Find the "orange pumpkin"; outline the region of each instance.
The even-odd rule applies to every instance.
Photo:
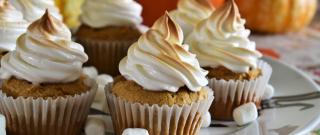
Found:
[[[165,10],[169,11],[175,9],[177,5],[178,0],[155,0],[157,1],[151,0],[138,0],[139,3],[143,6],[143,10],[142,15],[144,20],[144,24],[150,26],[152,25],[154,21],[164,14]],[[222,5],[225,0],[210,0],[216,8]]]
[[[298,31],[308,25],[312,19],[315,13],[317,4],[317,0],[236,0],[241,14],[246,20],[247,22],[246,24],[248,28],[254,31],[266,33],[281,33],[294,31]]]

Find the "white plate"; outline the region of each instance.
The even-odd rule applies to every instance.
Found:
[[[282,105],[276,108],[266,109],[260,111],[260,116],[258,120],[246,126],[242,127],[238,127],[232,122],[223,122],[213,121],[212,124],[213,127],[200,129],[200,135],[220,135],[224,134],[245,135],[269,135],[306,134],[315,128],[320,121],[320,94],[318,85],[316,84],[302,72],[293,67],[287,65],[270,59],[266,57],[265,59],[273,68],[273,74],[271,78],[271,83],[275,88],[275,97],[283,97],[281,98],[274,98],[273,102],[269,101],[270,105],[276,105],[277,102]],[[218,123],[228,127],[216,127]],[[300,95],[308,93],[314,93],[307,95],[303,96]],[[295,97],[290,97],[294,95],[299,95],[301,96]],[[110,121],[107,123],[111,123]]]

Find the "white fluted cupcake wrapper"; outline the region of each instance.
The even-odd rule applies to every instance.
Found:
[[[258,62],[258,68],[262,70],[262,75],[256,79],[248,81],[248,80],[243,81],[237,80],[238,81],[230,80],[229,81],[223,80],[218,80],[214,78],[210,79],[209,80],[209,87],[212,88],[215,94],[215,100],[212,107],[211,107],[210,111],[214,118],[214,119],[221,120],[232,120],[232,111],[237,107],[245,103],[252,102],[256,103],[257,107],[259,108],[260,107],[260,103],[264,94],[266,88],[268,84],[269,80],[271,76],[272,70],[271,66],[267,63],[262,60]]]
[[[82,38],[76,38],[76,41],[84,46],[85,50],[85,51],[89,57],[87,64],[91,66],[95,66],[98,69],[99,73],[104,73],[109,74],[113,76],[115,76],[119,75],[119,73],[118,66],[121,59],[127,55],[128,48],[135,42],[139,39],[134,40],[130,40],[110,41],[101,41]],[[147,27],[143,25],[138,25],[137,27],[141,33],[143,33],[148,30],[148,27]]]
[[[61,97],[55,98],[45,98],[47,99],[39,98],[34,98],[30,97],[26,98],[22,97],[14,98],[8,96],[0,90],[0,113],[6,116],[7,126],[7,131],[9,134],[20,135],[78,135],[87,118],[90,108],[92,102],[96,92],[96,85],[91,90],[87,92],[80,95]]]
[[[106,89],[108,104],[113,123],[115,134],[120,135],[124,129],[129,128],[142,128],[147,129],[150,135],[170,135],[168,134],[177,135],[194,134],[198,134],[202,121],[202,115],[207,112],[214,98],[213,93],[211,89],[207,87],[208,93],[208,98],[209,99],[193,103],[190,105],[185,105],[181,106],[175,105],[171,106],[165,105],[160,106],[156,105],[152,105],[128,102],[110,93],[108,93],[109,89]]]
[[[126,56],[128,48],[136,41],[117,41],[111,42],[103,41],[105,42],[86,39],[77,39],[77,42],[83,45],[85,50],[85,51],[89,57],[89,59],[87,63],[87,65],[94,66],[98,69],[99,73],[104,73],[109,74],[113,76],[119,75],[118,65],[121,59]]]

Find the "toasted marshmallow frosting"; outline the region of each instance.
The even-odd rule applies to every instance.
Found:
[[[0,53],[14,50],[16,46],[16,41],[19,36],[27,30],[28,25],[27,21],[24,20],[23,17],[22,13],[15,9],[7,0],[3,0],[0,4]]]
[[[152,28],[140,37],[138,41],[129,48],[127,57],[121,60],[120,65],[119,63],[120,72],[126,79],[134,81],[146,89],[154,91],[164,91],[177,92],[180,87],[187,86],[192,91],[199,91],[203,86],[207,85],[208,81],[205,77],[208,72],[200,68],[200,66],[194,54],[188,52],[188,45],[182,45],[183,37],[182,30],[170,17],[167,13],[156,21]]]
[[[17,47],[15,51],[10,52],[2,58],[1,62],[1,66],[2,66],[0,71],[2,79],[7,79],[13,76],[17,78],[26,80],[35,84],[44,83],[65,83],[73,81],[79,78],[82,73],[82,64],[87,61],[88,57],[84,52],[83,47],[79,44],[76,43],[71,40],[71,33],[67,27],[61,21],[50,15],[47,11],[41,18],[33,23],[28,27],[27,32],[20,36],[17,41]]]
[[[212,67],[223,66],[234,72],[238,73],[247,72],[252,68],[256,68],[258,59],[263,55],[256,50],[255,42],[250,41],[248,37],[250,33],[250,31],[244,28],[245,20],[241,19],[237,6],[233,0],[229,0],[222,8],[218,9],[207,19],[202,21],[198,24],[194,30],[186,40],[186,43],[190,45],[191,51],[196,54],[202,67]]]
[[[53,16],[61,20],[62,20],[62,16],[59,11],[59,10],[55,5],[55,4],[54,0],[10,0],[15,7],[22,12],[24,17],[28,22],[32,22],[38,19],[44,14],[46,9],[48,9]]]
[[[175,21],[180,25],[183,31],[185,36],[189,35],[189,34],[198,22],[209,17],[214,10],[214,8],[209,1],[210,0],[179,0],[177,9],[170,12],[170,13]]]
[[[83,14],[81,15],[81,19],[83,23],[87,25],[95,28],[99,28],[109,26],[121,26],[126,25],[124,26],[130,25],[128,26],[141,24],[142,20],[141,14],[142,10],[142,7],[138,3],[133,0],[88,0],[84,3],[83,8]]]

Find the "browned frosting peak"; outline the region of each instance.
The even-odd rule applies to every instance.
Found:
[[[42,28],[40,29],[46,32],[51,34],[55,34],[58,33],[59,26],[63,25],[62,22],[50,15],[49,11],[47,9],[45,13],[39,20],[37,20],[30,25],[28,29],[29,30],[35,29],[36,27],[40,28],[38,27]]]
[[[173,20],[169,15],[170,14],[166,11],[164,15],[157,20],[154,24],[151,29],[153,29],[157,30],[161,33],[164,34],[165,38],[165,39],[177,44],[182,44],[183,38],[183,34],[181,29]]]

